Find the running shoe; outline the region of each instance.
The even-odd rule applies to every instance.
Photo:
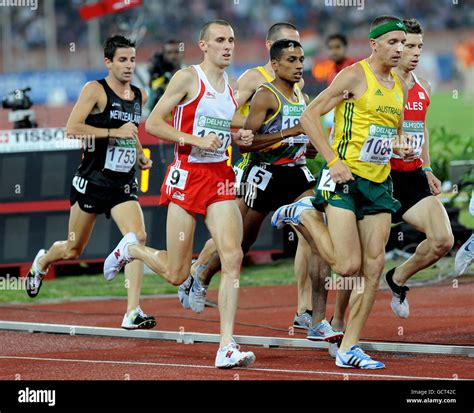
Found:
[[[122,323],[121,327],[127,330],[144,329],[150,329],[156,326],[156,321],[154,317],[146,315],[138,305],[137,308],[129,313],[130,314],[125,313]]]
[[[46,275],[47,271],[43,273],[39,271],[39,259],[43,256],[48,252],[44,249],[40,249],[35,257],[31,267],[26,277],[25,284],[26,293],[30,298],[34,298],[38,295],[41,288],[43,279]]]
[[[128,248],[130,245],[134,245],[138,244],[138,240],[135,233],[127,233],[122,239],[114,250],[108,256],[105,261],[103,270],[105,279],[109,281],[113,280],[116,276],[126,264],[130,263],[133,259],[129,257],[128,252]]]
[[[300,315],[299,316],[297,312],[294,317],[293,326],[295,328],[301,329],[305,329],[307,330],[311,327],[312,323],[312,311],[306,310],[305,312]]]
[[[272,226],[280,230],[286,224],[290,224],[299,225],[301,222],[301,214],[306,210],[314,210],[314,205],[313,207],[312,201],[314,197],[309,196],[303,198],[298,201],[291,204],[285,205],[277,209],[272,216],[271,221]]]
[[[354,344],[349,351],[344,353],[339,350],[336,355],[336,364],[338,367],[349,368],[374,369],[380,369],[385,368],[384,363],[374,360],[363,351],[360,346]]]
[[[190,274],[186,280],[186,281],[181,284],[178,289],[178,297],[180,302],[183,307],[183,308],[187,309],[191,308],[189,302],[189,293],[193,283],[193,276]]]
[[[306,339],[313,341],[324,341],[332,343],[336,343],[341,341],[344,335],[344,332],[335,332],[330,324],[327,320],[322,320],[319,324],[309,329],[307,335]]]
[[[189,293],[189,304],[192,310],[197,313],[201,313],[204,309],[206,303],[206,299],[208,288],[208,286],[203,286],[200,282],[199,278],[199,274],[197,271],[193,276],[193,281]]]
[[[255,362],[256,358],[253,352],[240,352],[240,346],[234,342],[231,342],[228,346],[218,349],[215,362],[215,367],[223,369],[228,369],[236,367],[248,367]]]
[[[391,307],[393,312],[399,317],[404,319],[409,317],[409,304],[405,294],[409,291],[409,288],[405,286],[398,286],[393,280],[393,276],[396,268],[393,268],[387,272],[385,278],[387,283],[391,290],[392,294]]]
[[[474,260],[474,233],[461,247],[457,252],[455,258],[455,269],[456,275],[463,275]]]

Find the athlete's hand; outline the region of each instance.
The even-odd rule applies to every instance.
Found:
[[[310,159],[314,159],[317,155],[318,153],[317,149],[313,146],[311,142],[307,144],[305,156]]]
[[[232,139],[234,143],[240,147],[241,146],[248,146],[252,145],[254,136],[253,132],[251,130],[239,129],[236,133],[232,133]]]
[[[138,139],[138,128],[133,123],[129,122],[116,129],[110,130],[110,136],[113,137],[125,139],[129,139],[131,138]]]
[[[223,144],[219,137],[214,133],[211,133],[202,138],[199,138],[197,142],[197,146],[201,149],[205,150],[214,151],[218,150],[222,145]]]
[[[143,152],[139,154],[138,155],[138,165],[141,170],[146,170],[151,169],[153,162],[150,158],[146,157],[146,156]]]
[[[332,179],[337,184],[342,184],[351,180],[355,180],[350,170],[341,160],[337,160],[329,169],[329,172]]]
[[[396,136],[393,140],[393,152],[399,156],[406,162],[410,162],[416,159],[415,153],[414,142],[414,137],[409,135],[404,135],[400,136]]]
[[[429,186],[433,195],[439,195],[441,192],[441,181],[434,175],[432,171],[425,171]]]

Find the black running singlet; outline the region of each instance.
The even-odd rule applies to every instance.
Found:
[[[94,139],[93,146],[89,141],[84,147],[83,158],[75,175],[80,177],[98,186],[115,188],[122,187],[129,184],[134,180],[136,159],[137,155],[135,139],[119,139],[111,138]],[[107,96],[107,103],[103,112],[96,114],[90,114],[86,119],[85,124],[99,128],[116,129],[129,122],[134,123],[138,128],[141,116],[142,96],[140,89],[132,85],[134,100],[125,100],[121,98],[110,88],[105,79],[97,80],[103,87]]]

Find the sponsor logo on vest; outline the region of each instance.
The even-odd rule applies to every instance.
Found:
[[[420,99],[425,100],[425,96],[424,92],[420,92],[419,90],[418,94]]]
[[[182,193],[178,191],[176,192],[175,192],[172,196],[173,199],[177,199],[181,201],[184,201],[185,199],[185,194]]]
[[[384,96],[381,90],[379,89],[377,89],[377,91],[375,93],[376,96]]]

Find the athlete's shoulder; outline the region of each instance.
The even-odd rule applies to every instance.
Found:
[[[181,81],[191,80],[197,78],[197,73],[196,69],[192,66],[191,66],[184,68],[177,71],[173,77],[176,81],[178,79]]]
[[[255,89],[261,84],[265,81],[265,79],[263,75],[257,67],[255,67],[245,71],[239,78],[238,81],[239,83],[244,82],[247,84],[251,84],[255,85]]]
[[[432,88],[430,82],[426,79],[422,77],[418,76],[417,77],[418,81],[424,89],[425,89],[429,96],[431,95]]]
[[[268,83],[264,83],[258,86],[254,96],[252,100],[252,104],[264,105],[270,108],[278,106],[278,99],[276,94]]]
[[[93,80],[88,82],[83,86],[82,92],[90,94],[99,93],[105,90],[102,84],[97,80]]]

